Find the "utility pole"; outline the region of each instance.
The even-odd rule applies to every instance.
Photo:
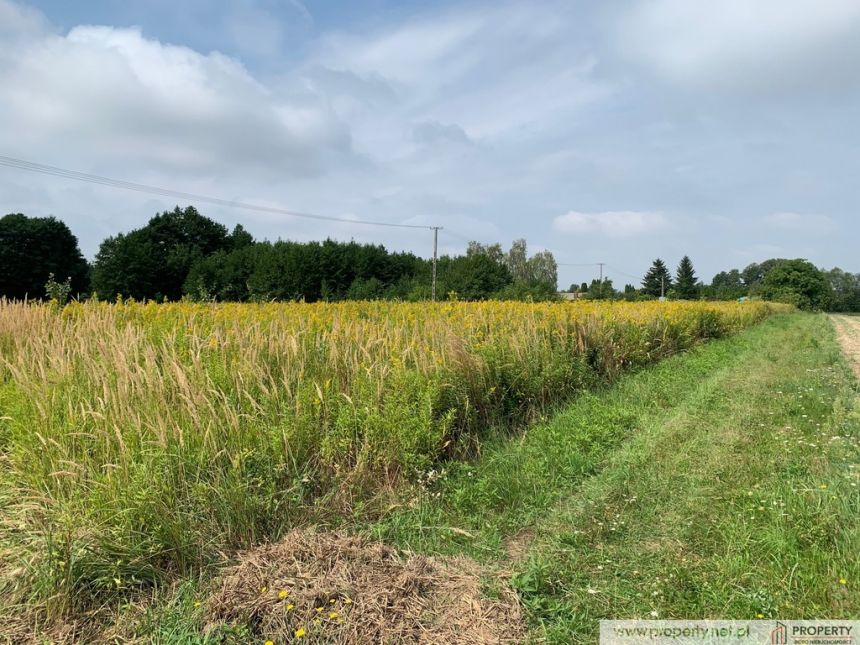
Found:
[[[605,263],[600,262],[596,264],[600,265],[599,266],[599,297],[602,299],[604,295],[603,272],[603,268]]]
[[[664,276],[661,275],[661,299],[665,298],[665,280]]]
[[[437,268],[438,231],[443,227],[436,226],[430,227],[434,232],[433,246],[432,277],[431,299],[434,303],[436,300]]]

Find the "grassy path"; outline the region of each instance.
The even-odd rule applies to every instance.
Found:
[[[377,536],[421,552],[465,553],[509,571],[530,615],[534,638],[551,642],[594,642],[599,618],[643,618],[860,617],[860,414],[856,406],[856,385],[841,357],[830,322],[825,316],[781,316],[727,341],[714,343],[622,380],[613,389],[585,396],[551,421],[533,428],[520,442],[498,441],[473,465],[456,465],[411,504],[371,528]]]

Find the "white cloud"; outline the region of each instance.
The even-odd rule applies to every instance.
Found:
[[[318,95],[298,87],[289,92],[270,87],[253,77],[240,62],[216,52],[205,55],[186,47],[170,45],[145,37],[139,29],[85,26],[73,28],[65,37],[46,31],[35,32],[23,43],[0,36],[0,86],[5,88],[0,108],[0,147],[24,157],[80,167],[85,159],[98,159],[102,166],[140,165],[200,174],[247,172],[299,177],[323,173],[333,162],[348,160],[352,152],[349,129]],[[0,12],[10,14],[10,5],[0,0]]]
[[[627,237],[652,234],[663,230],[668,222],[664,215],[658,212],[622,211],[612,211],[592,213],[569,211],[568,213],[556,217],[553,222],[554,229],[562,233],[579,234],[599,234],[614,237]]]
[[[833,232],[836,228],[836,222],[831,218],[825,215],[815,214],[809,214],[805,215],[792,212],[776,212],[764,217],[763,220],[767,226],[789,231],[803,232],[809,234],[827,234]]]
[[[769,91],[825,84],[836,89],[846,82],[856,84],[855,60],[860,50],[860,2],[854,0],[648,0],[642,0],[622,19],[618,36],[620,45],[632,59],[645,61],[660,75],[672,81],[707,89],[741,88],[753,91]]]

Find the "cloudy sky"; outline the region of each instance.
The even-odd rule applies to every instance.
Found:
[[[852,0],[683,0],[419,2],[412,0],[144,0],[138,2],[42,0],[27,2],[0,1],[0,155],[189,192],[350,219],[443,226],[441,252],[462,252],[468,239],[504,243],[525,236],[532,250],[551,249],[561,264],[607,263],[616,285],[634,281],[658,255],[673,267],[689,253],[701,277],[771,257],[805,257],[818,264],[860,271],[856,250],[860,228],[860,3]],[[91,258],[103,237],[141,225],[177,201],[0,167],[0,211],[57,216],[68,223]],[[230,225],[239,222],[259,238],[320,239],[327,236],[377,242],[429,256],[431,232],[323,222],[200,204],[201,212]],[[561,286],[593,278],[593,268],[571,266],[560,269]]]

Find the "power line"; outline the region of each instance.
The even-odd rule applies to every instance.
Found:
[[[224,199],[120,180],[37,163],[0,155],[0,165],[12,168],[120,189],[213,204],[227,207],[279,214],[302,218],[351,224],[400,228],[432,230],[434,226],[404,224],[352,219],[321,215]]]
[[[642,276],[636,276],[632,274],[623,271],[612,266],[607,264],[607,268],[608,268],[614,272],[633,279],[636,280],[640,280]]]

